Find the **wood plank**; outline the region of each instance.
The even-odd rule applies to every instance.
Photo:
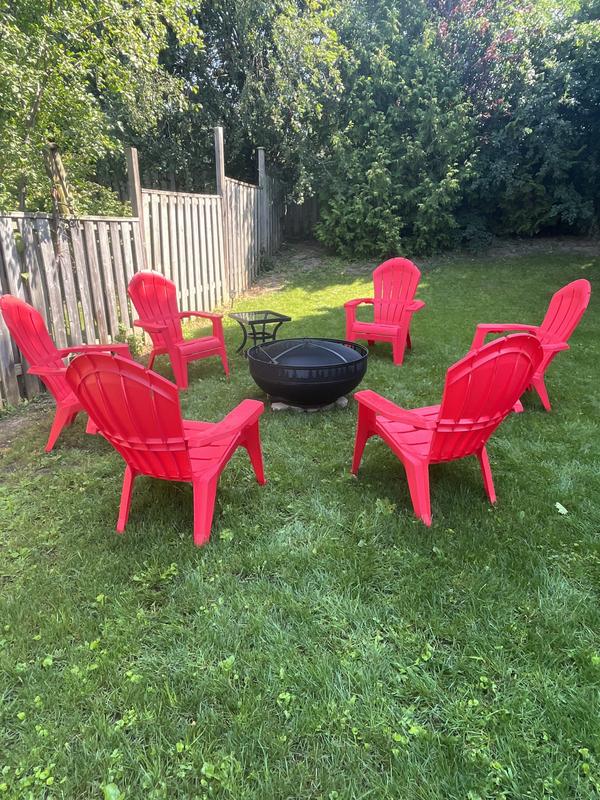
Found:
[[[109,223],[111,251],[117,292],[119,318],[120,324],[128,330],[132,327],[129,316],[129,310],[126,286],[126,281],[122,255],[121,235],[122,231],[122,223],[113,223]]]
[[[177,285],[179,296],[179,301],[181,310],[190,310],[187,281],[187,250],[185,237],[184,218],[184,198],[177,197],[177,232],[179,259],[178,268],[178,279],[175,281]]]
[[[192,199],[191,204],[191,214],[192,240],[194,255],[194,270],[195,296],[196,309],[208,309],[204,296],[204,283],[202,273],[201,246],[200,241],[204,233],[199,226],[199,210],[204,201],[196,199]]]
[[[207,240],[208,230],[206,214],[206,210],[211,201],[203,198],[196,207],[199,254],[200,276],[202,305],[203,309],[212,310],[214,304],[211,299],[210,277],[207,250]]]
[[[192,226],[191,221],[191,198],[183,197],[184,219],[184,226],[186,239],[187,267],[188,299],[190,309],[194,310],[198,309],[198,305],[196,301],[195,268],[194,263],[195,258]]]
[[[92,302],[92,298],[84,245],[82,238],[82,230],[81,223],[78,222],[70,226],[70,233],[73,249],[73,253],[76,279],[79,290],[79,299],[83,316],[84,330],[84,340],[86,343],[93,344],[97,342],[97,335]]]
[[[160,227],[161,256],[162,268],[162,272],[167,278],[172,279],[170,251],[169,210],[169,204],[172,202],[168,194],[161,195],[157,197],[159,200],[160,218],[156,221]]]
[[[98,259],[95,224],[90,221],[85,221],[83,225],[89,275],[93,310],[98,332],[98,336],[101,342],[107,342],[109,333],[106,312],[103,296],[103,290]]]
[[[209,307],[211,310],[222,301],[222,297],[219,303],[216,294],[216,271],[218,262],[224,269],[224,264],[223,260],[219,261],[219,257],[216,245],[216,240],[217,224],[221,222],[222,218],[218,212],[219,204],[223,201],[219,199],[217,200],[211,200],[205,205],[204,212],[206,237],[206,277],[208,289],[208,297]]]
[[[227,283],[225,274],[226,270],[226,264],[224,256],[224,228],[222,220],[222,215],[220,207],[222,200],[220,199],[212,204],[212,212],[215,223],[214,229],[217,234],[213,233],[214,239],[215,254],[213,280],[214,301],[215,305],[222,305],[226,299],[227,289]]]
[[[147,268],[147,263],[145,259],[144,246],[141,234],[141,228],[138,220],[132,219],[131,223],[132,225],[133,236],[134,268],[134,272],[138,272]]]
[[[20,390],[16,374],[16,363],[14,358],[12,338],[0,314],[0,408],[9,405],[17,405],[21,399]]]
[[[160,219],[160,202],[159,195],[152,193],[151,198],[151,215],[150,222],[152,238],[152,257],[149,263],[150,269],[158,271],[163,274],[163,268],[161,252]]]
[[[82,334],[81,321],[70,251],[70,237],[65,223],[59,220],[57,234],[57,243],[58,247],[57,258],[58,267],[60,271],[69,325],[69,336],[71,344],[80,344],[82,340]]]
[[[104,289],[104,298],[108,313],[109,330],[114,342],[119,335],[119,322],[117,312],[117,296],[110,249],[109,238],[109,231],[107,223],[101,222],[97,222],[97,227],[99,244],[100,262],[100,273]]]
[[[121,229],[122,234],[123,254],[124,270],[126,285],[128,286],[135,272],[134,267],[134,262],[132,245],[133,239],[133,223],[129,222],[122,224]]]
[[[171,279],[177,284],[178,278],[178,272],[179,254],[177,236],[177,200],[176,195],[169,196],[168,207],[168,230],[169,248],[171,271]]]
[[[139,231],[139,237],[140,243],[143,249],[144,258],[140,260],[140,254],[138,253],[136,259],[138,265],[136,271],[146,268],[141,264],[146,264],[149,270],[153,262],[152,257],[152,240],[151,217],[151,201],[152,196],[150,192],[144,190],[142,193],[142,199],[144,212],[142,221],[143,229],[143,234]]]
[[[25,268],[24,271],[27,275],[27,286],[31,303],[41,314],[47,324],[48,318],[46,298],[43,282],[43,278],[38,251],[36,239],[31,219],[21,218],[17,218],[17,225],[21,235],[24,247],[23,259]]]
[[[67,347],[67,343],[64,309],[57,263],[48,219],[35,219],[34,226],[37,234],[43,269],[45,274],[52,324],[52,332],[54,341],[59,348]]]

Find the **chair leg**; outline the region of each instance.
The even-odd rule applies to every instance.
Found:
[[[403,361],[406,343],[406,335],[402,333],[402,335],[393,340],[393,361],[394,365],[402,365]]]
[[[193,481],[194,532],[194,544],[199,547],[207,543],[210,538],[218,480],[219,475],[214,475],[208,478],[203,477]]]
[[[432,521],[430,502],[429,473],[429,466],[427,462],[418,462],[414,463],[408,462],[404,464],[412,502],[415,515],[423,521],[425,525],[430,526]]]
[[[88,415],[88,419],[86,427],[86,433],[92,435],[96,435],[98,432],[98,428],[96,425]]]
[[[366,443],[373,434],[373,426],[375,415],[373,411],[359,404],[358,418],[356,431],[351,473],[356,475],[360,466]]]
[[[226,377],[229,377],[229,369],[226,351],[225,347],[223,347],[221,352],[220,357],[222,364]]]
[[[480,465],[483,478],[485,491],[492,505],[496,502],[496,497],[491,470],[486,449],[484,446],[477,454]]]
[[[60,406],[57,406],[54,419],[51,428],[45,449],[45,452],[50,452],[53,448],[63,428],[72,422],[76,414]]]
[[[138,473],[133,470],[128,464],[125,469],[122,488],[118,519],[116,528],[117,532],[122,533],[126,526],[130,510],[133,485],[136,477]]]
[[[407,349],[412,349],[412,344],[410,335],[410,331],[408,331],[407,333],[406,342],[406,346],[409,348]]]
[[[177,386],[181,389],[188,389],[188,369],[187,362],[178,354],[171,353],[171,363],[173,372]]]
[[[156,352],[152,349],[149,359],[147,367],[147,369],[152,369],[156,356]]]
[[[368,346],[371,347],[375,346],[375,340],[368,340]]]
[[[259,423],[258,421],[246,430],[243,445],[247,451],[256,476],[257,481],[260,485],[264,485],[266,481],[264,473],[264,468],[262,450],[260,436]]]
[[[543,375],[540,375],[533,378],[532,383],[532,387],[535,389],[539,396],[543,406],[546,411],[551,411],[551,406],[545,384]]]

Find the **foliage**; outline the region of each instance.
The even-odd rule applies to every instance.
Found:
[[[344,23],[342,40],[352,47],[355,58],[345,77],[347,96],[339,117],[339,129],[333,137],[331,156],[322,190],[325,205],[318,232],[321,239],[345,255],[386,254],[414,249],[423,250],[440,249],[452,243],[456,224],[454,212],[461,199],[462,188],[470,172],[469,159],[474,145],[469,115],[470,106],[460,87],[451,77],[435,43],[435,33],[423,9],[410,0],[401,4],[384,0],[349,4]]]
[[[65,161],[79,210],[115,211],[122,207],[116,189],[125,183],[123,144],[137,144],[145,183],[201,192],[214,187],[213,125],[225,127],[227,171],[234,177],[256,181],[256,146],[266,147],[268,163],[296,199],[318,194],[322,213],[318,237],[344,255],[428,252],[461,243],[485,243],[494,235],[532,235],[543,232],[596,233],[600,216],[600,7],[596,0],[288,0],[142,0],[131,5],[123,0],[0,0],[6,10],[0,21],[0,206],[48,207],[50,189],[41,154],[48,140],[56,140]]]
[[[111,192],[91,180],[98,158],[121,149],[118,135],[124,117],[130,127],[141,132],[152,126],[161,110],[168,104],[174,109],[181,101],[181,83],[161,67],[158,57],[166,44],[168,31],[191,47],[199,40],[198,30],[189,24],[185,6],[178,0],[142,0],[133,4],[122,0],[19,0],[15,3],[0,0],[0,95],[3,99],[0,114],[0,207],[47,208],[50,203],[50,189],[42,154],[49,141],[55,142],[63,155],[70,182],[73,184],[77,210],[83,212],[100,206],[107,212],[119,206]]]
[[[600,89],[600,22],[579,19],[580,9],[573,3],[472,0],[384,1],[350,6],[345,42],[359,58],[359,70],[346,76],[344,114],[333,140],[329,178],[322,186],[323,213],[319,237],[346,255],[438,250],[461,238],[484,241],[488,233],[529,235],[548,230],[592,231],[600,215],[599,168],[600,115],[597,102]]]
[[[124,462],[100,436],[86,436],[84,419],[66,430],[52,454],[42,453],[53,411],[41,401],[0,423],[0,583],[0,796],[8,800],[115,799],[337,800],[418,798],[591,800],[600,790],[598,584],[600,574],[597,363],[600,356],[599,307],[594,298],[566,353],[557,358],[548,377],[555,411],[546,415],[533,395],[525,396],[525,414],[511,415],[492,438],[489,450],[499,501],[494,508],[487,502],[475,458],[432,468],[433,525],[429,530],[412,516],[408,488],[399,462],[377,441],[369,442],[358,480],[349,475],[356,407],[316,414],[266,413],[261,422],[268,484],[257,486],[244,451],[236,454],[220,480],[212,540],[202,551],[193,548],[191,486],[139,478],[127,529],[121,537],[114,532]],[[445,369],[469,347],[476,320],[500,317],[534,322],[541,319],[552,291],[569,280],[599,272],[600,261],[580,248],[431,260],[418,293],[428,304],[415,321],[412,352],[401,370],[392,365],[388,344],[374,347],[365,384],[407,407],[439,402]],[[278,304],[293,316],[288,335],[343,336],[343,300],[369,294],[372,263],[349,268],[339,259],[320,259],[313,253],[284,261],[275,278]],[[190,389],[180,397],[187,418],[218,421],[243,397],[260,396],[240,355],[227,382],[217,361],[192,364]],[[225,320],[230,353],[241,338],[234,320]],[[246,310],[274,296],[239,299],[235,310]],[[167,359],[158,358],[158,369],[170,377]]]
[[[314,178],[325,138],[322,132],[341,92],[339,65],[344,53],[331,23],[337,8],[337,0],[312,0],[308,3],[292,0],[279,4],[264,0],[201,0],[191,22],[204,31],[204,47],[200,49],[176,44],[165,53],[165,63],[185,84],[188,104],[178,113],[167,108],[158,124],[158,132],[151,131],[143,138],[130,137],[139,145],[143,168],[157,172],[183,188],[200,190],[214,181],[213,126],[221,124],[225,127],[227,168],[231,175],[256,182],[256,145],[267,148],[270,165],[276,165],[282,178],[298,192],[315,189]]]

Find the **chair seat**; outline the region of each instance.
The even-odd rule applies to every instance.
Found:
[[[378,415],[376,421],[379,435],[391,445],[414,457],[421,457],[426,458],[429,453],[431,441],[435,431],[416,428],[409,424],[401,422],[390,420]],[[436,419],[441,405],[435,405],[410,410],[415,414],[428,420]]]
[[[227,460],[236,447],[240,432],[236,432],[212,444],[190,447],[188,451],[193,473],[217,471],[222,463]],[[188,441],[202,433],[206,433],[210,428],[214,428],[216,424],[207,422],[187,420],[183,419],[183,427],[184,437]]]
[[[192,357],[197,354],[200,353],[213,350],[218,351],[221,346],[221,342],[217,337],[211,336],[206,336],[180,342],[177,346],[180,352],[186,357]]]
[[[382,336],[395,337],[399,333],[401,326],[396,324],[392,324],[375,322],[371,322],[355,321],[352,326],[353,333],[378,334]]]

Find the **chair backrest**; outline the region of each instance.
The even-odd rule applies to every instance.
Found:
[[[430,456],[431,461],[451,460],[476,453],[486,442],[493,432],[508,414],[529,384],[534,371],[542,360],[542,348],[536,336],[526,333],[499,338],[470,353],[448,369],[436,429],[431,443]]]
[[[550,302],[548,309],[540,327],[540,338],[542,343],[551,342],[567,342],[569,338],[580,321],[590,300],[591,288],[590,282],[584,279],[579,279],[568,284],[554,294]]]
[[[188,480],[192,472],[185,440],[177,387],[161,376],[133,361],[105,353],[83,354],[74,359],[67,369],[67,380],[81,404],[101,433],[120,454],[131,468],[140,473],[160,478],[176,480]]]
[[[0,297],[0,308],[6,325],[22,353],[31,367],[47,366],[64,369],[64,364],[56,347],[50,336],[42,315],[34,308],[22,300],[9,294],[5,294]],[[64,375],[43,376],[42,380],[58,401],[72,395]]]
[[[135,274],[128,286],[128,292],[142,322],[158,323],[167,325],[170,337],[173,342],[179,342],[183,340],[183,336],[177,301],[177,292],[176,285],[170,280],[158,273],[150,271],[142,271]],[[167,342],[164,334],[151,332],[150,335],[155,347],[167,347]]]
[[[387,324],[399,323],[405,306],[413,300],[420,279],[421,273],[417,266],[409,260],[404,258],[395,258],[385,261],[373,271],[374,291],[374,321]]]

